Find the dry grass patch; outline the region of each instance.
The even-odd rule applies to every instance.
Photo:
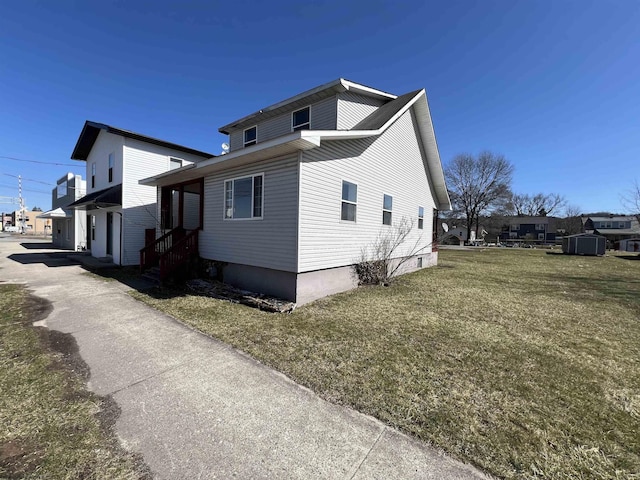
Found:
[[[505,478],[632,478],[640,473],[640,417],[638,413],[640,386],[640,264],[611,257],[600,258],[547,255],[541,251],[497,250],[440,251],[440,266],[402,277],[390,287],[368,287],[315,302],[287,315],[269,314],[217,300],[183,294],[156,296],[134,293],[136,297],[248,353],[336,403],[349,405],[403,430],[493,474]]]
[[[135,479],[150,478],[140,460],[120,449],[113,434],[109,430],[109,422],[114,420],[114,403],[86,392],[81,374],[86,372],[86,367],[73,356],[75,343],[72,337],[60,333],[31,327],[31,322],[47,314],[49,307],[46,303],[28,295],[22,286],[0,284],[0,426],[0,479]],[[68,360],[75,361],[73,373],[69,368]]]

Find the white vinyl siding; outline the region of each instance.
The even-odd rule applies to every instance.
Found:
[[[295,271],[297,251],[297,231],[298,163],[296,155],[229,170],[205,177],[204,228],[200,235],[200,256],[206,259],[249,265],[286,271]],[[263,173],[263,219],[259,221],[231,221],[223,219],[222,210],[224,205],[225,181],[231,178],[239,178]]]
[[[372,244],[380,232],[390,228],[381,224],[381,201],[385,192],[395,192],[393,199],[393,223],[396,224],[404,218],[414,222],[414,227],[405,244],[409,246],[419,242],[424,254],[431,252],[433,198],[423,161],[423,155],[411,113],[407,112],[379,137],[366,139],[323,142],[322,147],[303,152],[300,170],[300,214],[298,266],[299,272],[349,265],[358,261],[362,247]],[[341,182],[344,178],[358,185],[358,213],[357,223],[340,221],[340,203],[335,200],[341,198]],[[423,205],[427,212],[422,231],[415,222],[417,205]]]
[[[162,173],[171,169],[171,159],[181,159],[183,166],[198,161],[202,161],[202,157],[197,156],[136,140],[126,138],[124,149],[124,176],[125,180],[122,187],[123,205],[122,259],[123,265],[139,264],[139,250],[144,247],[145,228],[158,228],[157,199],[157,188],[138,184],[138,180]],[[114,225],[119,222],[118,215],[114,215]],[[114,241],[114,252],[119,247],[118,242]]]
[[[337,104],[337,130],[348,130],[367,117],[379,107],[385,103],[383,100],[369,97],[357,94],[347,91],[339,94]]]
[[[107,188],[122,183],[123,174],[122,167],[122,156],[124,141],[123,137],[101,130],[87,159],[87,194]],[[109,183],[109,157],[112,156],[113,160],[112,181]],[[91,179],[95,167],[95,184],[92,188]]]
[[[336,128],[336,97],[332,96],[319,102],[315,103],[310,106],[311,111],[310,114],[310,129],[315,130],[332,130]],[[257,126],[259,143],[291,133],[292,129],[292,109],[278,116],[260,122]],[[230,152],[243,148],[244,144],[244,129],[240,128],[230,132],[229,138]]]

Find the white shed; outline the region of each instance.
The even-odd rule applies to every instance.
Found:
[[[632,238],[628,239],[624,239],[619,242],[619,250],[622,251],[638,253],[640,254],[640,238]]]

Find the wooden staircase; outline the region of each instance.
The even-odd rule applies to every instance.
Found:
[[[160,285],[179,268],[198,256],[199,251],[198,246],[199,230],[186,231],[183,227],[177,227],[154,241],[150,243],[140,250],[140,269],[144,277],[155,282]]]

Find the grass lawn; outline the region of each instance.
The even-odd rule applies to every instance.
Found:
[[[60,333],[31,327],[31,322],[46,313],[49,307],[46,303],[29,296],[21,286],[0,284],[0,479],[129,479],[150,478],[141,462],[136,458],[120,449],[108,426],[117,414],[116,405],[85,391],[83,375],[87,373],[86,366],[78,361],[76,344],[71,337]]]
[[[603,258],[548,255],[539,250],[490,249],[469,251],[441,250],[439,266],[404,276],[390,287],[369,287],[324,299],[300,308],[290,315],[270,314],[221,301],[187,294],[133,294],[138,298],[254,356],[330,400],[374,416],[496,476],[510,478],[640,478],[640,262],[608,256]]]

